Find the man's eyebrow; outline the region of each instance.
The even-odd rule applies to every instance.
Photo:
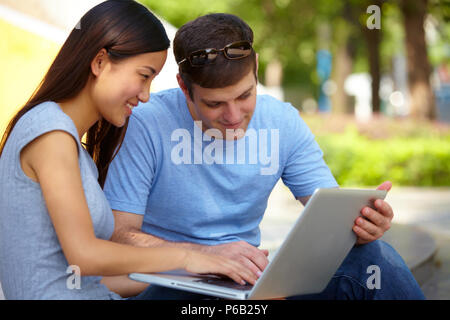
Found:
[[[201,102],[205,104],[211,104],[220,103],[223,101],[212,101],[206,100],[202,98],[201,97]]]
[[[206,104],[222,103],[222,101],[216,101],[204,99],[202,97],[201,101]],[[253,90],[254,86],[253,84],[252,86],[245,91],[241,94],[238,97],[238,98],[243,96],[247,94],[251,91]]]
[[[254,86],[253,84],[251,87],[242,93],[239,97],[243,96],[247,94],[251,91],[253,90]]]

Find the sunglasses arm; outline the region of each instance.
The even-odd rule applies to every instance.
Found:
[[[178,61],[178,65],[180,65],[188,60],[186,59],[188,58],[185,58],[179,62]]]

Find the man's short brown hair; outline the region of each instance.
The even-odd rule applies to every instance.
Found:
[[[241,19],[235,15],[222,13],[217,13],[205,15],[187,23],[180,28],[176,34],[174,41],[174,54],[177,62],[181,61],[194,51],[210,48],[221,49],[231,43],[239,41],[248,41],[253,45],[253,32],[249,26]],[[222,54],[218,55],[215,62],[201,67],[192,67],[188,60],[179,66],[179,73],[187,88],[192,99],[192,84],[194,83],[205,88],[223,88],[237,83],[249,73],[252,67],[256,77],[256,55],[253,49],[251,54],[243,59],[233,60],[229,60]]]

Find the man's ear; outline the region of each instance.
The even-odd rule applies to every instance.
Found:
[[[258,74],[259,66],[259,55],[260,54],[256,53],[256,74]]]
[[[188,102],[192,102],[192,100],[190,96],[189,91],[186,85],[180,75],[181,74],[177,74],[177,81],[178,83],[180,88],[184,94],[186,99]]]
[[[91,64],[91,70],[94,76],[98,77],[104,69],[106,65],[109,60],[107,51],[104,48],[100,50],[92,61]]]

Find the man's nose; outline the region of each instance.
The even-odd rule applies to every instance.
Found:
[[[236,124],[240,122],[241,120],[241,114],[242,114],[239,106],[235,103],[230,103],[227,107],[223,116],[225,121],[227,121],[228,124]]]

